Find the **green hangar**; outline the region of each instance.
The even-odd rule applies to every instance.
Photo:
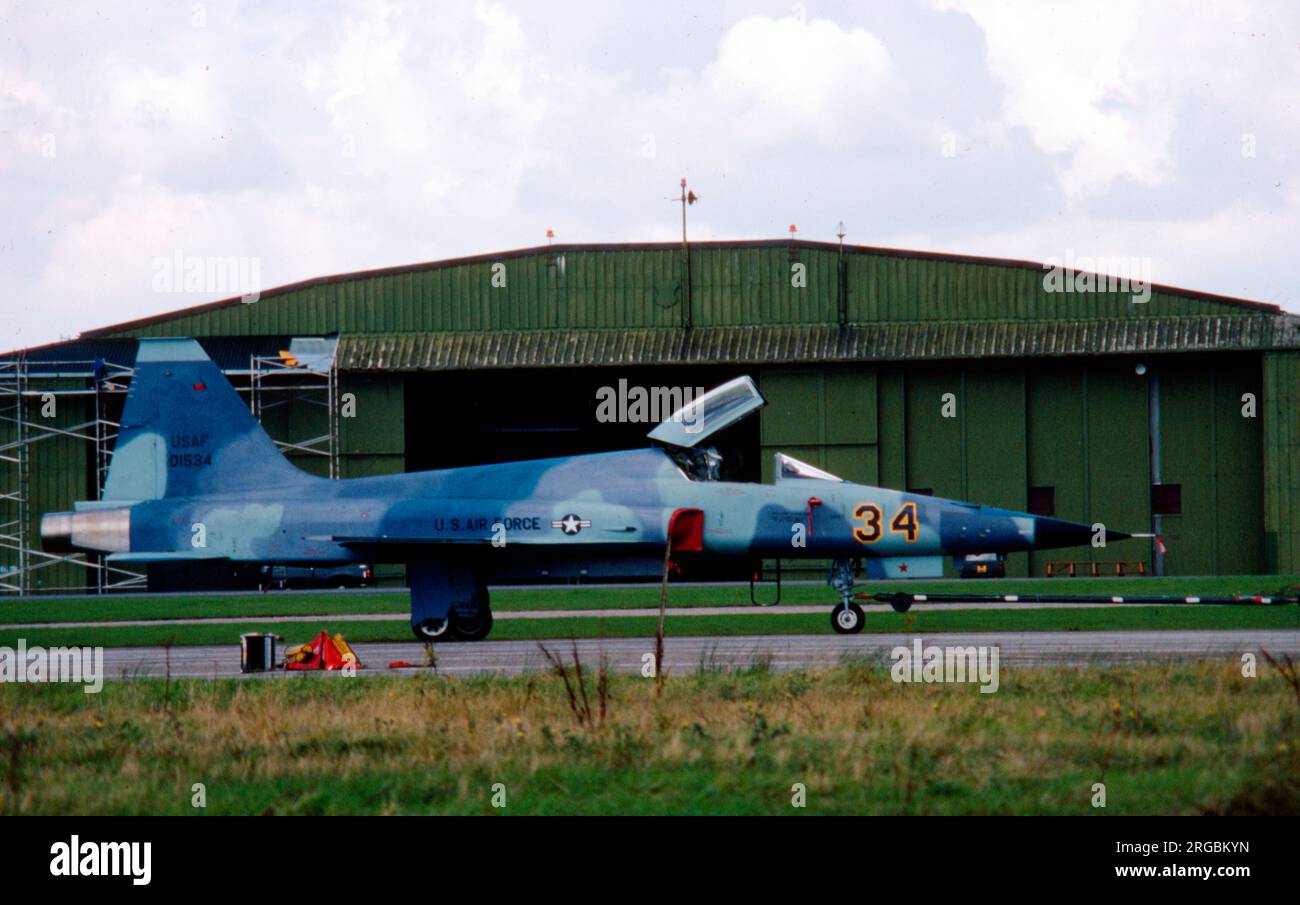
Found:
[[[731,478],[769,480],[778,449],[850,480],[992,504],[1164,537],[1009,558],[1008,575],[1044,575],[1050,566],[1187,575],[1300,571],[1300,319],[1269,305],[1158,285],[1129,284],[1027,262],[792,240],[651,244],[557,245],[319,278],[81,334],[75,341],[0,355],[0,588],[11,591],[130,587],[144,579],[39,550],[39,515],[94,496],[107,463],[138,336],[193,336],[202,342],[283,447],[301,466],[344,477],[641,446],[651,425],[636,406],[618,406],[619,420],[601,416],[598,400],[666,388],[705,388],[743,372],[756,378],[769,405],[721,439]]]

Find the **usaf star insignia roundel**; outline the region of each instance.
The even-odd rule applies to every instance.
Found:
[[[581,518],[575,514],[570,513],[561,519],[553,520],[551,524],[553,528],[559,528],[567,535],[575,535],[579,533],[582,528],[587,528],[591,527],[591,521]]]

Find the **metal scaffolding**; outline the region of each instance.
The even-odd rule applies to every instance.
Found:
[[[109,563],[101,555],[47,553],[33,537],[32,456],[37,445],[62,439],[87,444],[92,468],[95,499],[101,498],[120,424],[112,418],[113,400],[126,394],[133,369],[98,359],[92,360],[32,362],[23,357],[0,362],[0,592],[24,594],[33,592],[33,575],[64,563],[91,571],[98,592],[144,587],[145,575]],[[58,422],[60,403],[84,399],[88,415],[84,421],[62,427]],[[83,591],[85,585],[43,586],[40,591]]]
[[[99,592],[147,588],[146,574],[109,563],[105,556],[81,553],[56,554],[43,551],[32,522],[41,514],[33,509],[39,502],[33,496],[34,451],[42,444],[57,441],[87,444],[88,489],[96,500],[101,500],[120,425],[117,418],[134,369],[102,360],[33,361],[21,356],[0,362],[0,593],[77,592],[92,588]],[[325,424],[325,433],[274,440],[285,454],[325,457],[330,478],[339,478],[339,394],[335,361],[336,337],[294,339],[280,356],[251,356],[249,372],[225,371],[230,380],[245,394],[253,413],[271,434],[293,434],[308,413],[320,414],[324,419],[306,417],[313,433],[317,424]],[[62,564],[92,572],[89,584],[38,585],[32,577]],[[66,401],[84,400],[85,421],[66,425]],[[285,415],[282,424],[265,424],[267,416],[277,423],[277,409]]]
[[[25,405],[26,371],[25,360],[0,362],[0,427],[13,432],[14,440],[0,444],[0,551],[9,551],[16,561],[12,563],[5,562],[6,557],[0,556],[0,592],[23,592],[28,574],[29,553],[25,539],[28,523],[29,470],[27,456]]]
[[[289,439],[273,438],[278,448],[287,455],[319,456],[327,459],[328,475],[331,479],[339,478],[339,396],[335,356],[337,337],[323,338],[295,338],[289,348],[277,356],[251,356],[249,378],[252,412],[264,426],[268,415],[274,417],[275,410],[297,403],[307,407],[305,411],[322,410],[324,433]]]

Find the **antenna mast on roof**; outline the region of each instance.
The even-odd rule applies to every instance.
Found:
[[[682,206],[682,237],[684,246],[688,244],[687,233],[687,207],[694,204],[700,198],[692,191],[688,191],[687,186],[687,180],[683,177],[680,181],[681,194],[679,199]]]
[[[682,309],[682,327],[687,330],[692,329],[693,320],[691,300],[691,266],[687,227],[687,207],[697,202],[700,198],[693,191],[689,191],[687,187],[687,181],[684,177],[680,179],[680,194],[678,199],[667,199],[680,201],[682,216],[682,234],[684,277],[684,297],[685,303]]]

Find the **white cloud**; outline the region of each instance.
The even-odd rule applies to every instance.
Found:
[[[1157,280],[1287,302],[1297,296],[1289,246],[1300,222],[1300,57],[1293,49],[1300,11],[1162,5],[1054,7],[945,0],[939,4],[817,10],[820,18],[754,15],[746,3],[614,8],[572,0],[522,5],[457,0],[437,5],[355,0],[326,15],[309,3],[290,8],[208,2],[203,27],[192,26],[190,7],[13,8],[4,14],[8,40],[0,51],[0,187],[9,215],[0,226],[0,348],[32,344],[95,326],[211,300],[214,293],[153,293],[151,262],[161,256],[257,257],[266,287],[317,275],[543,243],[548,226],[560,241],[633,241],[677,238],[676,182],[685,175],[703,199],[689,214],[694,238],[781,237],[792,221],[805,237],[832,239],[837,220],[849,223],[851,241],[1036,258],[1117,250],[1154,260]],[[1247,133],[1258,147],[1256,157],[1240,153]]]
[[[1295,110],[1300,90],[1294,53],[1288,65],[1276,55],[1300,21],[1294,6],[1271,9],[1183,2],[1144,4],[1110,0],[1073,4],[1011,4],[994,0],[933,0],[937,9],[964,12],[981,28],[986,44],[989,69],[1005,89],[1002,112],[1005,124],[1026,129],[1036,145],[1056,162],[1059,183],[1068,201],[1077,205],[1121,182],[1149,187],[1171,184],[1179,178],[1178,129],[1213,102],[1224,107],[1224,120],[1272,121],[1279,105]],[[1219,137],[1237,140],[1240,134],[1224,132]]]
[[[806,142],[809,136],[823,146],[855,139],[873,125],[871,111],[897,89],[889,53],[879,39],[864,29],[845,29],[828,20],[806,21],[796,16],[777,19],[755,16],[740,20],[727,31],[718,45],[717,58],[704,71],[704,82],[731,113],[727,120],[764,141]]]
[[[983,29],[990,69],[1006,89],[1003,110],[1007,124],[1026,128],[1039,148],[1062,159],[1059,176],[1063,190],[1072,199],[1104,189],[1120,177],[1147,184],[1161,183],[1173,175],[1169,144],[1174,119],[1163,79],[1157,78],[1156,63],[1146,42],[1150,36],[1139,28],[1140,5],[1116,1],[1072,5],[1036,3],[1013,5],[986,0],[936,0],[937,8],[965,12]]]

